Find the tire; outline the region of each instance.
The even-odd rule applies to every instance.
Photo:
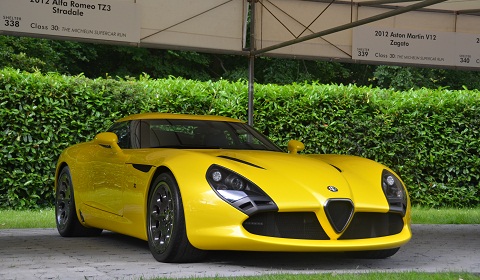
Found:
[[[354,252],[350,252],[349,251],[348,256],[359,259],[383,259],[388,258],[392,256],[397,253],[400,248],[398,247],[396,248],[382,250],[362,251]]]
[[[57,179],[57,186],[55,198],[55,213],[57,230],[62,237],[75,237],[96,236],[101,235],[102,229],[84,227],[78,219],[75,204],[73,183],[71,178],[71,174],[68,166],[64,166]]]
[[[194,247],[190,243],[187,237],[183,205],[181,195],[175,179],[170,173],[161,173],[154,181],[151,187],[148,200],[147,210],[147,231],[149,248],[154,258],[160,262],[173,262],[177,263],[198,261],[205,257],[205,252]]]

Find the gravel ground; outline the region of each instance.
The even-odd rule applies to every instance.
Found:
[[[378,271],[395,272],[405,271],[438,272],[450,271],[480,274],[480,225],[413,225],[413,239],[400,249],[398,253],[389,259],[379,260],[350,259],[338,254],[300,253],[215,252],[211,252],[203,262],[186,264],[169,264],[156,262],[148,248],[148,244],[144,241],[105,231],[100,237],[86,238],[61,238],[55,229],[18,229],[0,230],[0,279],[8,280],[13,279],[132,279],[159,277],[178,278],[220,276],[248,276],[278,273],[353,273]]]

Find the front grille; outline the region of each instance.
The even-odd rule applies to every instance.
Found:
[[[395,213],[364,213],[360,212],[355,214],[353,218],[348,227],[339,239],[355,239],[372,238],[386,236],[400,233],[404,226],[404,223],[401,214]]]
[[[326,202],[325,207],[325,212],[329,221],[337,233],[341,232],[345,229],[349,222],[352,217],[354,208],[351,200],[347,199],[331,199]]]
[[[264,212],[253,215],[243,223],[244,228],[250,233],[258,235],[283,238],[320,240],[328,240],[329,238],[320,225],[318,220],[315,214],[311,212],[291,212],[287,213],[271,212]]]

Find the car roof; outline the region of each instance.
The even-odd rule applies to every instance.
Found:
[[[243,121],[227,117],[210,115],[192,115],[184,114],[162,113],[152,112],[150,113],[144,113],[127,116],[118,120],[117,122],[120,122],[133,120],[156,119],[172,119],[193,120],[217,121],[232,122],[243,122]]]

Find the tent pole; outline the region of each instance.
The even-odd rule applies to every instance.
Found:
[[[248,0],[250,3],[250,45],[249,64],[249,68],[248,91],[248,124],[253,126],[254,99],[254,69],[255,53],[254,55],[255,47],[255,2],[258,0]]]
[[[250,55],[249,60],[249,70],[248,91],[248,123],[249,125],[253,125],[254,98],[254,63],[255,57],[254,55]]]

